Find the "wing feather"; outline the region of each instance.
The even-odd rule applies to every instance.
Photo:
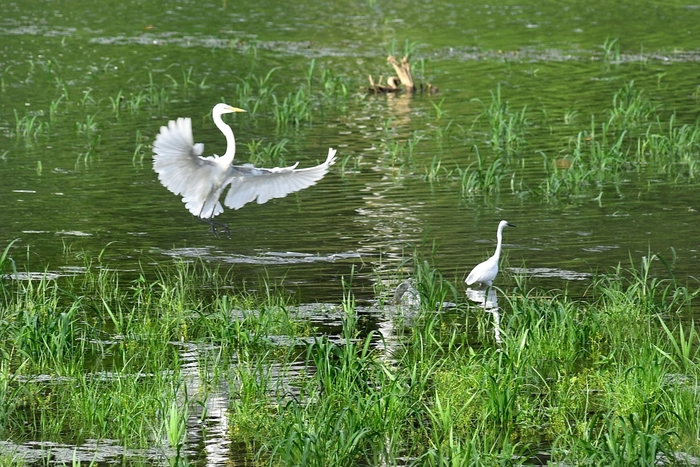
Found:
[[[323,163],[313,167],[302,169],[296,169],[297,164],[289,167],[268,169],[264,168],[256,168],[251,165],[233,166],[229,168],[227,183],[230,187],[225,198],[224,203],[228,208],[237,209],[254,200],[259,204],[263,204],[271,199],[284,197],[291,193],[304,189],[313,185],[326,175],[330,167],[335,161],[336,150],[329,147],[329,152],[327,158]]]
[[[222,168],[216,164],[217,157],[201,157],[205,146],[200,143],[194,145],[190,118],[179,118],[168,122],[168,126],[162,126],[153,145],[153,167],[161,183],[172,192],[181,196],[188,210],[194,215],[206,217],[211,217],[224,211],[218,200],[221,190],[217,194],[216,185],[221,178]]]

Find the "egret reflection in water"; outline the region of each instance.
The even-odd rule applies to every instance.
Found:
[[[209,224],[215,234],[221,229],[230,236],[229,225],[214,222],[213,218],[224,211],[219,199],[225,189],[230,187],[224,199],[224,205],[235,210],[256,199],[259,205],[273,198],[279,198],[311,186],[324,177],[335,160],[336,150],[329,148],[327,159],[321,164],[310,168],[296,169],[298,163],[290,167],[256,168],[251,164],[233,165],[236,147],[234,134],[230,126],[223,122],[222,114],[246,112],[244,110],[221,103],[212,108],[212,117],[215,124],[226,138],[227,148],[223,156],[203,157],[204,145],[193,141],[190,117],[169,121],[167,126],[162,126],[153,145],[153,167],[163,185],[176,195],[181,195],[187,209],[201,220]]]

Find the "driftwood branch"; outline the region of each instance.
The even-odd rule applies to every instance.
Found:
[[[405,91],[414,92],[415,88],[410,65],[408,61],[408,56],[403,57],[400,63],[399,63],[394,56],[390,55],[387,60],[393,67],[398,77],[400,82],[404,87]]]
[[[382,84],[383,77],[380,76],[379,80],[376,84],[371,74],[367,77],[369,78],[370,86],[369,91],[376,93],[384,93],[397,92],[402,90],[398,87],[399,79],[394,76],[387,78],[387,85]]]
[[[391,54],[386,60],[392,65],[397,76],[392,76],[386,79],[386,85],[382,84],[383,77],[380,76],[379,81],[375,82],[372,76],[369,75],[370,86],[368,90],[374,93],[393,93],[403,91],[413,93],[417,90],[412,76],[410,64],[408,60],[408,56],[404,56],[400,62]],[[434,93],[439,91],[429,83],[424,84],[420,83],[420,92]]]

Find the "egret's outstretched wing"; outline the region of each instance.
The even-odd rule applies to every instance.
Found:
[[[215,188],[216,181],[221,179],[224,172],[223,168],[216,164],[216,158],[206,157],[201,157],[204,148],[203,144],[194,144],[192,135],[191,122],[190,118],[180,118],[168,122],[168,126],[162,126],[153,145],[153,168],[162,184],[172,192],[182,196],[188,210],[193,214],[198,216],[211,217],[224,211],[216,199],[216,206],[211,205],[214,201],[208,203],[205,210],[205,204]]]
[[[335,161],[336,150],[330,148],[326,161],[318,166],[302,169],[296,169],[297,164],[291,167],[267,169],[263,168],[256,168],[252,165],[234,166],[229,167],[227,183],[231,185],[223,203],[229,208],[238,209],[247,203],[257,199],[258,204],[264,203],[271,199],[284,197],[289,194],[311,186],[321,179],[328,172],[329,168]]]

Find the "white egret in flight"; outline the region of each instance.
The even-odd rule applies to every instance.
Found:
[[[236,148],[233,130],[221,120],[223,114],[246,111],[221,103],[213,107],[212,116],[215,124],[226,138],[227,148],[223,156],[203,157],[204,145],[200,143],[194,144],[190,118],[181,118],[169,121],[167,126],[162,126],[153,145],[153,167],[161,183],[176,195],[181,195],[187,209],[201,220],[211,225],[213,232],[218,235],[218,228],[222,228],[230,236],[227,224],[214,222],[213,218],[224,211],[219,199],[225,189],[229,188],[222,204],[235,210],[256,199],[259,205],[273,198],[280,198],[313,185],[324,176],[335,161],[336,149],[329,148],[327,159],[321,164],[310,168],[296,169],[298,163],[290,167],[256,168],[252,164],[232,165]]]
[[[468,276],[465,281],[468,286],[477,283],[483,285],[490,286],[497,275],[499,268],[498,264],[502,247],[502,231],[506,226],[515,227],[515,225],[511,224],[504,220],[501,220],[498,226],[497,235],[497,246],[494,255],[488,259],[474,267]]]

